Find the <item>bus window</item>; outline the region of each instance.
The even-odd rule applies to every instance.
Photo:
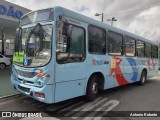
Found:
[[[140,41],[137,41],[136,44],[136,52],[138,57],[144,57],[145,56],[144,53],[144,42]]]
[[[85,55],[85,30],[82,28],[77,26],[71,25],[69,25],[73,28],[72,29],[71,37],[69,38],[67,38],[67,36],[61,34],[63,33],[58,33],[57,36],[57,62],[61,64],[66,63],[76,62],[80,62],[84,61]]]
[[[110,32],[108,34],[108,38],[109,50],[109,54],[112,55],[119,55],[117,56],[122,55],[122,42],[123,38],[122,35],[116,33]]]
[[[152,48],[151,44],[147,43],[146,42],[145,51],[145,55],[147,58],[151,58],[151,51],[152,53],[151,48]]]
[[[125,43],[124,41],[125,47],[125,55],[128,56],[132,57],[135,56],[135,40],[131,38],[127,37],[125,37]]]
[[[89,35],[89,53],[94,54],[106,54],[106,34],[105,30],[104,30],[100,28],[94,27],[96,26],[89,25],[88,29]]]
[[[158,47],[154,45],[152,45],[152,58],[158,58]]]

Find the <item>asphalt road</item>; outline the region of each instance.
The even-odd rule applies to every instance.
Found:
[[[69,100],[56,104],[52,104],[50,105],[42,103],[25,96],[21,95],[20,96],[11,98],[7,100],[3,99],[0,100],[0,111],[42,111],[43,115],[48,116],[53,116],[54,111],[59,111],[57,112],[64,113],[63,116],[68,116],[72,114],[71,110],[72,111],[124,111],[160,111],[160,76],[156,76],[156,77],[149,80],[148,80],[144,86],[139,86],[135,84],[128,85],[112,89],[106,90],[100,93],[98,97],[95,101],[91,102],[86,102],[83,97],[81,97]],[[74,117],[54,117],[54,119],[83,120],[93,120],[91,119],[100,120],[136,120],[151,120],[151,119],[155,120],[159,120],[160,118],[154,117],[155,118],[131,117],[123,117],[117,118],[116,116],[114,117],[94,117],[94,118],[90,115],[83,117],[77,117],[76,114],[82,114],[85,112],[76,112],[75,114],[74,112]],[[23,118],[29,120],[32,118]],[[45,119],[51,119],[49,118],[42,118]],[[64,111],[68,111],[69,112],[64,112]],[[9,119],[7,118],[2,118],[5,119]]]
[[[11,94],[16,94],[15,90],[11,87],[10,81],[11,73],[11,67],[7,67],[5,70],[1,70],[0,68],[0,98],[6,96],[13,95]]]

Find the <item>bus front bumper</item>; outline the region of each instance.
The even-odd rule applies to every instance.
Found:
[[[19,92],[35,99],[42,102],[49,104],[54,103],[53,94],[54,94],[53,89],[54,91],[53,86],[54,85],[45,85],[44,87],[40,88],[33,86],[26,85],[15,80],[11,78],[11,83],[14,89]]]

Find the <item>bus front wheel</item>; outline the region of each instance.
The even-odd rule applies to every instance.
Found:
[[[141,76],[140,81],[137,83],[141,86],[143,86],[145,83],[147,78],[147,74],[146,71],[143,70]]]
[[[93,76],[89,79],[89,81],[87,87],[86,95],[86,99],[89,101],[93,101],[97,96],[99,87],[98,83],[98,79],[96,75],[95,75]]]

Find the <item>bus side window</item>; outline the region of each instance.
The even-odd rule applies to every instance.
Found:
[[[151,58],[152,49],[152,45],[148,43],[146,43],[145,50],[145,55],[147,58]]]
[[[145,52],[144,46],[144,42],[137,40],[136,43],[136,48],[137,56],[140,57],[145,57],[145,55],[144,52],[145,54],[144,50]]]
[[[65,35],[62,34],[62,32],[60,32],[57,30],[58,31],[57,34],[57,46],[56,50],[57,54],[57,62],[61,64],[67,63],[78,62],[83,62],[85,59],[85,30],[84,28],[74,25],[70,25],[72,24],[68,25],[73,28],[69,30],[71,30],[70,33],[70,36],[69,37]],[[68,29],[67,32],[69,32]]]
[[[108,32],[108,42],[109,46],[108,44],[109,48],[108,50],[110,51],[108,51],[110,55],[116,55],[114,56],[118,55],[119,56],[123,54],[123,50],[122,47],[123,49],[122,44],[123,39],[122,35],[112,32]]]
[[[89,53],[94,54],[106,54],[106,31],[102,28],[97,27],[95,26],[89,25],[88,29],[88,33],[89,37],[88,36],[89,40]]]
[[[129,37],[125,37],[125,43],[124,41],[125,47],[125,55],[128,56],[132,57],[136,56],[135,47],[135,39]],[[138,53],[137,52],[137,54],[138,54]]]
[[[158,47],[154,45],[152,45],[152,58],[158,58]]]

